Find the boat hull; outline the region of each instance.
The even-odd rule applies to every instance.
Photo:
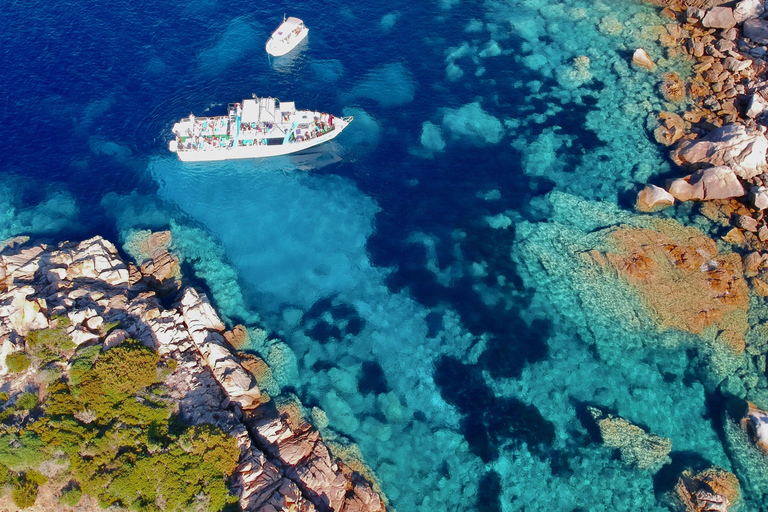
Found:
[[[264,145],[224,147],[205,149],[181,149],[174,145],[172,140],[169,150],[175,151],[179,159],[184,162],[204,162],[262,158],[289,155],[320,145],[337,137],[351,122],[352,118],[335,118],[333,130],[320,136],[307,140],[275,145]]]
[[[305,28],[295,37],[291,40],[289,44],[282,44],[273,38],[269,39],[266,44],[266,52],[273,56],[278,57],[286,55],[298,46],[300,42],[306,39],[309,30]]]

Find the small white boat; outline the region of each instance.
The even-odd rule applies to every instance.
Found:
[[[324,112],[296,109],[294,102],[281,102],[273,98],[260,98],[255,96],[240,103],[229,104],[227,115],[203,118],[192,115],[175,123],[172,129],[175,138],[169,142],[169,150],[175,153],[182,162],[216,161],[281,156],[299,152],[330,141],[340,134],[353,120],[352,116],[338,118]]]
[[[284,19],[280,26],[274,31],[266,44],[266,51],[273,56],[282,56],[288,53],[292,50],[303,40],[308,36],[308,29],[299,18],[291,17]]]

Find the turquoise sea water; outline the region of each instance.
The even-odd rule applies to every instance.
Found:
[[[724,375],[701,379],[702,356],[692,335],[656,329],[633,294],[618,283],[589,278],[573,255],[600,245],[598,229],[624,222],[643,224],[630,208],[639,186],[675,172],[652,138],[653,114],[669,108],[658,93],[659,76],[630,66],[632,51],[642,45],[664,70],[686,71],[684,65],[665,61],[653,34],[661,21],[655,8],[632,2],[517,0],[394,2],[379,5],[312,1],[299,5],[173,0],[149,5],[124,2],[99,3],[7,2],[0,6],[0,85],[4,92],[0,131],[4,145],[0,195],[0,238],[21,234],[58,240],[101,234],[123,243],[135,229],[171,229],[187,277],[207,291],[229,324],[244,323],[251,331],[251,345],[274,369],[269,394],[296,393],[323,434],[340,445],[356,444],[394,510],[563,511],[663,510],[667,474],[684,460],[703,459],[738,473],[746,494],[742,510],[761,510],[768,483],[752,466],[750,452],[718,412],[716,386]],[[223,114],[226,104],[254,94],[295,101],[299,107],[355,116],[353,125],[335,141],[308,154],[263,161],[183,165],[166,148],[172,124],[184,115]],[[591,436],[582,414],[588,404],[600,406],[673,441],[672,465],[656,474],[626,465]],[[262,46],[284,13],[303,18],[311,33],[299,53],[269,60]],[[747,356],[730,364],[754,399],[767,382]]]

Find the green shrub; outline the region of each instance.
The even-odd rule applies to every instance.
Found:
[[[30,411],[36,407],[38,403],[38,398],[37,394],[33,393],[26,392],[19,396],[16,401],[16,405],[19,409]]]
[[[59,502],[73,507],[77,505],[79,502],[83,493],[78,485],[74,482],[70,482],[70,484],[62,490],[60,495]]]
[[[157,365],[159,358],[158,354],[152,349],[143,345],[140,341],[128,339],[118,346],[109,350],[98,357],[95,362],[94,369],[105,393],[113,393],[118,396],[125,396],[130,395],[142,388],[150,385],[155,382],[157,375]]]
[[[0,487],[12,482],[13,480],[12,475],[9,469],[3,465],[0,464]]]
[[[34,482],[21,478],[14,484],[11,495],[13,501],[18,507],[22,509],[30,507],[35,503],[38,491],[38,485]]]
[[[30,360],[26,354],[22,352],[14,352],[6,356],[6,364],[10,373],[18,373],[24,371],[28,368],[30,364]]]
[[[237,467],[240,454],[240,450],[234,437],[229,436],[216,427],[210,424],[200,424],[188,428],[179,440],[179,444],[187,452],[202,457],[203,461],[216,467],[222,474],[231,475]]]
[[[77,385],[84,374],[93,367],[94,362],[101,352],[101,345],[95,345],[77,351],[70,361],[70,368],[69,375],[70,381],[73,385]]]
[[[7,392],[0,392],[0,405],[4,404],[5,403],[9,400],[9,393]]]
[[[35,470],[29,469],[25,474],[25,479],[38,485],[43,485],[47,482],[47,478],[41,473]]]
[[[64,326],[33,331],[29,332],[25,337],[28,349],[34,352],[46,348],[52,351],[58,352],[67,351],[75,348],[75,345],[66,333]]]
[[[0,438],[0,464],[17,471],[32,467],[36,467],[48,457],[44,450],[45,446],[39,436],[32,432],[24,431],[20,435],[14,434],[3,434]]]

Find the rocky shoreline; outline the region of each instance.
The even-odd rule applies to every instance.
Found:
[[[602,267],[611,266],[638,290],[663,321],[666,315],[674,315],[677,321],[688,317],[688,324],[675,326],[695,334],[710,325],[718,326],[715,352],[725,359],[747,353],[756,363],[755,380],[764,380],[765,356],[744,341],[750,297],[767,297],[766,271],[768,264],[768,225],[763,211],[768,207],[768,81],[766,77],[768,50],[768,11],[762,0],[727,2],[719,0],[663,0],[650,2],[662,7],[661,15],[670,21],[659,32],[659,41],[669,60],[682,59],[692,65],[692,75],[684,80],[672,72],[661,75],[661,92],[669,102],[687,105],[684,112],[660,112],[654,134],[659,143],[670,148],[669,158],[688,175],[659,184],[648,184],[638,193],[635,206],[639,212],[656,212],[680,202],[702,201],[698,213],[708,219],[721,236],[717,242],[703,235],[688,239],[689,248],[680,252],[659,232],[644,240],[636,231],[628,232],[617,246],[624,247],[625,257],[595,254],[590,255]],[[674,509],[683,511],[726,510],[740,500],[740,482],[756,495],[764,494],[762,479],[751,466],[762,466],[767,455],[766,413],[749,401],[754,394],[735,384],[738,380],[724,363],[711,365],[722,370],[714,383],[727,405],[722,420],[726,445],[738,476],[719,468],[688,468],[679,475],[675,488],[667,493],[667,500]],[[688,315],[667,299],[672,295],[653,285],[653,277],[666,263],[679,272],[687,268],[694,272],[675,281],[688,284],[700,276],[707,282],[701,290],[689,290],[686,306],[692,308]],[[654,73],[657,67],[644,49],[638,48],[633,57],[633,64]],[[740,320],[723,322],[724,304],[739,311]],[[647,257],[654,249],[668,252],[663,257]],[[696,304],[709,295],[714,302]]]
[[[168,233],[150,236],[148,258],[139,265],[123,261],[113,243],[98,237],[78,243],[23,245],[19,239],[6,244],[0,255],[0,376],[3,390],[10,396],[5,406],[13,404],[22,393],[35,392],[43,402],[46,390],[38,384],[34,367],[9,373],[8,355],[22,353],[28,333],[51,328],[62,318],[68,319],[66,334],[78,348],[101,345],[104,352],[132,338],[157,351],[162,365],[174,361],[163,381],[173,397],[178,415],[187,425],[213,424],[237,440],[241,456],[230,482],[242,510],[270,512],[283,511],[321,511],[372,512],[385,510],[385,503],[366,478],[330,453],[316,429],[303,419],[301,404],[294,400],[274,401],[260,391],[258,380],[268,369],[258,357],[240,355],[227,340],[243,335],[243,329],[227,330],[206,297],[192,288],[181,288],[176,259],[167,251]]]

